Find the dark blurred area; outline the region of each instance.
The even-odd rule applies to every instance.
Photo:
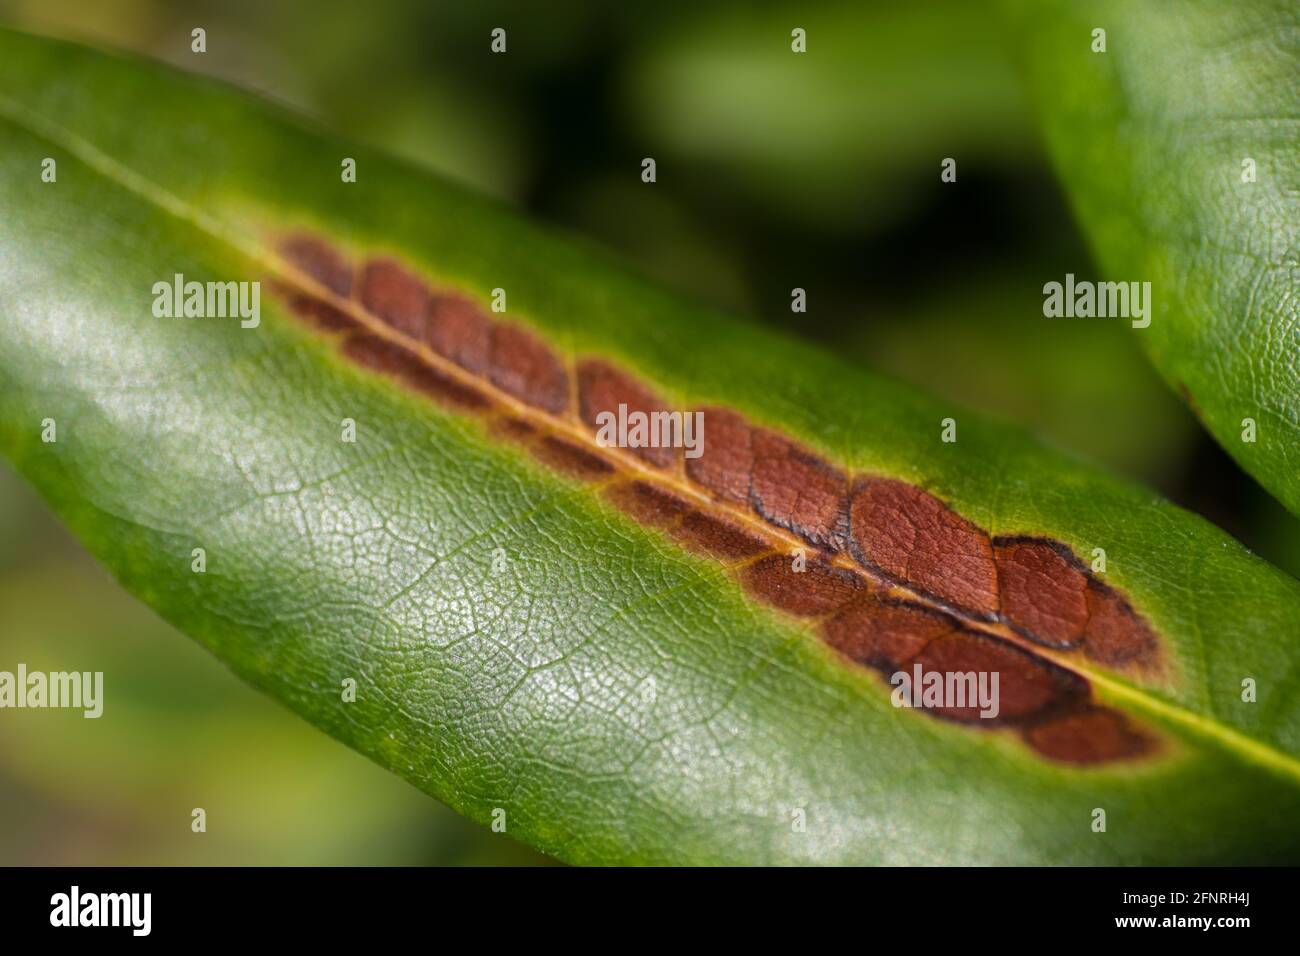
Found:
[[[1298,524],[1218,449],[1144,361],[1135,334],[1119,323],[1044,321],[1041,285],[1066,273],[1096,273],[1043,152],[995,11],[978,2],[625,3],[560,0],[530,3],[103,0],[0,0],[0,22],[17,28],[138,52],[229,80],[306,112],[340,135],[385,148],[619,251],[634,267],[694,297],[814,341],[866,367],[1026,426],[1056,445],[1151,486],[1222,527],[1289,572],[1300,573]],[[0,863],[533,863],[536,854],[470,824],[239,683],[220,664],[117,588],[5,466],[0,472],[0,668],[75,666],[110,672],[108,720],[88,721],[67,712],[8,712],[0,725]],[[189,808],[208,808],[208,833],[191,834]],[[639,179],[641,158],[655,157],[658,181],[650,188]],[[507,54],[489,53],[489,32],[507,29]],[[190,30],[207,30],[207,54],[190,53]],[[808,54],[791,55],[790,32],[806,29]],[[793,287],[807,290],[807,313],[789,311]],[[940,182],[940,162],[957,159],[957,182]]]

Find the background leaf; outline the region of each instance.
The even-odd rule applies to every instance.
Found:
[[[6,33],[0,67],[4,327],[0,343],[0,443],[120,580],[249,678],[333,734],[479,821],[508,806],[511,833],[569,861],[1139,862],[1294,859],[1300,712],[1285,691],[1295,658],[1277,635],[1297,632],[1298,586],[1207,524],[1135,488],[1044,450],[1024,436],[863,373],[814,349],[680,301],[626,273],[597,251],[534,229],[497,208],[369,151],[340,145],[242,97],[161,69]],[[1044,763],[1013,740],[894,711],[876,677],[847,666],[794,623],[748,601],[719,569],[640,528],[481,431],[344,364],[268,301],[255,334],[230,322],[155,320],[149,313],[152,283],[173,274],[258,277],[274,267],[265,233],[308,225],[355,249],[396,251],[428,273],[484,298],[497,285],[510,289],[511,313],[575,352],[608,355],[669,392],[677,405],[719,401],[791,433],[841,464],[922,483],[992,532],[1050,534],[1083,554],[1102,541],[1116,582],[1167,641],[1178,676],[1168,687],[1096,675],[1101,695],[1169,736],[1171,752],[1138,768],[1083,770]],[[1091,833],[1091,811],[1104,806],[1123,840]],[[354,673],[369,691],[344,708],[336,686]],[[937,441],[939,419],[954,413],[962,425],[957,445]],[[340,418],[355,417],[363,437],[354,447],[336,441]],[[59,157],[58,187],[39,182],[40,158]],[[1241,677],[1260,676],[1260,703],[1241,704]],[[357,156],[358,183],[339,184],[339,157]],[[39,442],[40,420],[63,421],[57,446]],[[494,548],[511,556],[507,581],[488,573]],[[196,541],[211,555],[206,576],[188,572]],[[791,832],[791,809],[806,808],[808,832]],[[1276,807],[1275,814],[1241,814],[1246,804]],[[653,704],[638,691],[654,677]]]
[[[1300,175],[1297,163],[1297,75],[1300,71],[1300,10],[1286,2],[1249,2],[1227,6],[1205,0],[1169,5],[1140,0],[1079,5],[1061,2],[1013,4],[1042,118],[1058,168],[1110,280],[1151,281],[1155,308],[1151,326],[1135,333],[1166,381],[1184,397],[1224,448],[1294,513],[1300,513]],[[1106,53],[1091,53],[1092,29],[1107,29]],[[1243,420],[1257,422],[1257,441],[1243,441]],[[1247,160],[1253,167],[1254,180],[1246,182]]]

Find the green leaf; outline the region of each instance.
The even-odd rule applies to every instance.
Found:
[[[1183,396],[1226,450],[1294,513],[1300,514],[1300,170],[1297,164],[1297,75],[1300,71],[1300,9],[1283,2],[1218,3],[1201,0],[1170,6],[1150,0],[1080,4],[1012,2],[1049,144],[1067,189],[1110,281],[1150,281],[1154,306],[1150,327],[1134,331],[1165,380]],[[1106,29],[1106,52],[1092,52],[1093,29]]]
[[[504,819],[507,833],[570,862],[1132,863],[1294,861],[1300,793],[1300,709],[1294,693],[1300,586],[1200,519],[996,424],[879,379],[808,346],[681,301],[630,274],[604,255],[383,156],[336,142],[272,108],[171,70],[10,33],[0,34],[0,447],[121,582],[250,680],[320,727],[476,820]],[[509,308],[490,320],[574,359],[598,357],[668,397],[672,408],[726,407],[811,449],[777,461],[796,473],[799,509],[835,468],[914,483],[951,505],[942,535],[1048,537],[1084,560],[1105,549],[1105,580],[1071,571],[1093,594],[1123,595],[1152,632],[1160,667],[1101,666],[1091,650],[1048,650],[989,618],[961,625],[1047,661],[1155,744],[1134,758],[1091,762],[1049,759],[1015,728],[989,729],[894,707],[880,675],[827,647],[821,621],[775,611],[771,601],[815,598],[802,583],[766,591],[745,562],[724,565],[612,505],[607,487],[572,481],[503,437],[503,420],[459,412],[349,359],[358,352],[302,322],[299,312],[330,306],[392,344],[366,298],[343,301],[285,258],[282,237],[308,231],[352,259],[394,258],[435,288],[454,288],[482,307],[504,288]],[[256,328],[228,318],[157,318],[154,287],[178,273],[204,281],[267,281]],[[483,384],[524,421],[544,422],[550,413],[501,396],[519,385],[493,365]],[[610,450],[624,468],[704,501],[683,479]],[[968,580],[955,551],[930,582],[937,591]],[[463,380],[469,373],[421,346],[422,368]],[[749,516],[750,527],[798,543],[795,534]],[[357,182],[341,182],[343,158],[356,159]],[[57,182],[41,181],[44,158],[57,161]],[[955,419],[957,442],[940,440],[943,419]],[[356,422],[356,442],[339,440],[343,419]],[[1243,679],[1257,682],[1258,701],[1242,701]],[[358,682],[355,702],[341,700],[346,679]],[[106,717],[112,719],[112,674],[106,675]],[[896,593],[916,593],[908,570]]]

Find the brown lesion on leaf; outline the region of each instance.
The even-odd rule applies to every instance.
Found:
[[[825,642],[849,658],[876,671],[894,686],[901,673],[911,685],[935,673],[946,681],[949,675],[998,674],[998,714],[983,716],[979,703],[969,694],[962,706],[955,702],[926,710],[935,717],[980,728],[1004,728],[1014,731],[1034,750],[1052,759],[1080,765],[1128,761],[1156,753],[1158,741],[1119,712],[1093,701],[1089,682],[1083,676],[1010,641],[972,629],[952,615],[909,601],[883,597],[875,590],[865,590],[820,624]]]
[[[430,306],[429,323],[423,338],[435,352],[471,373],[480,374],[488,365],[490,354],[490,322],[473,303],[459,294],[447,293],[435,296]]]
[[[319,237],[303,233],[288,236],[280,245],[280,253],[297,268],[326,289],[339,297],[346,298],[350,295],[353,278],[353,265],[347,258]]]
[[[391,377],[446,406],[463,411],[482,411],[490,407],[491,401],[483,391],[447,375],[423,362],[417,354],[399,344],[363,331],[355,331],[348,334],[343,345],[343,354],[358,364]]]
[[[1081,766],[1150,757],[1161,749],[1154,732],[1095,700],[1091,683],[1073,664],[1084,661],[1151,681],[1164,677],[1161,641],[1127,598],[1088,570],[1065,544],[1043,537],[993,537],[932,493],[895,477],[851,474],[785,434],[752,423],[732,408],[705,406],[702,455],[688,459],[675,447],[604,448],[597,438],[602,412],[671,413],[659,393],[630,372],[599,356],[571,359],[518,322],[497,318],[461,292],[438,287],[391,256],[371,256],[357,265],[318,235],[298,233],[279,243],[280,254],[296,273],[271,282],[292,312],[335,344],[343,356],[455,412],[475,414],[493,437],[518,447],[546,466],[583,483],[635,522],[658,529],[688,550],[720,561],[753,599],[801,619],[847,661],[887,676],[919,667],[921,673],[997,672],[1000,684],[1000,714],[992,721],[957,705],[922,711],[965,726],[1014,732],[1044,758]]]
[[[1087,658],[1113,670],[1159,679],[1165,667],[1154,632],[1123,596],[1092,573],[1069,548],[1059,542],[1037,537],[1016,536],[996,538],[994,544],[999,580],[1001,618],[1018,633],[1043,646],[1080,651]]]
[[[1088,585],[1087,598],[1089,617],[1082,646],[1083,653],[1088,658],[1112,670],[1142,674],[1152,679],[1161,679],[1165,665],[1156,636],[1147,623],[1117,591],[1092,577]]]
[[[570,476],[586,481],[597,481],[613,477],[618,473],[615,464],[605,457],[568,438],[557,435],[546,435],[533,448],[533,454],[540,461]]]
[[[1026,730],[1023,735],[1027,743],[1036,751],[1046,757],[1063,762],[1082,765],[1102,764],[1123,760],[1132,760],[1152,755],[1160,749],[1159,741],[1149,732],[1139,727],[1124,714],[1116,710],[1098,706],[1087,706],[1040,723]]]
[[[997,539],[994,544],[1001,617],[1019,632],[1042,645],[1059,648],[1074,648],[1082,641],[1088,620],[1087,595],[1089,576],[1069,550],[1059,543],[1036,538],[1009,537]]]
[[[887,675],[899,670],[932,640],[956,629],[961,623],[949,615],[933,608],[910,601],[887,597],[874,589],[861,594],[846,604],[822,624],[822,636],[829,645],[860,664],[876,669]]]
[[[611,416],[614,422],[637,413],[644,415],[653,429],[658,419],[653,416],[667,414],[671,410],[658,396],[633,376],[599,358],[584,358],[577,363],[579,413],[582,421],[599,434],[603,416]],[[679,447],[650,444],[629,450],[656,468],[668,468],[674,465],[681,452]]]
[[[494,439],[510,442],[529,449],[539,438],[543,434],[539,428],[531,422],[506,415],[499,415],[490,420],[488,427],[489,433]]]
[[[819,557],[806,557],[798,563],[794,555],[774,554],[750,564],[741,571],[741,580],[746,590],[763,601],[787,613],[808,617],[822,617],[837,611],[868,585],[865,578],[851,570],[837,566]]]
[[[934,597],[947,606],[971,611],[983,618],[992,618],[998,610],[997,576],[989,534],[955,512],[934,495],[900,480],[867,476],[855,481],[850,507],[850,549],[862,564],[878,569],[891,580],[914,587]]]
[[[345,299],[350,296],[353,282],[353,268],[350,262],[330,246],[314,236],[296,235],[282,243],[281,251],[285,258],[306,275],[337,297]],[[335,332],[352,327],[354,320],[343,310],[317,296],[277,279],[270,284],[276,292],[286,298],[294,312],[322,331]]]
[[[970,701],[966,707],[939,708],[940,715],[961,721],[989,720],[996,723],[1016,726],[1028,724],[1047,715],[1071,710],[1088,699],[1088,682],[1074,673],[1007,641],[962,628],[937,638],[928,644],[908,665],[920,664],[922,672],[957,673],[997,673],[999,677],[999,714],[992,718],[980,718],[978,705]]]
[[[525,449],[538,461],[572,478],[589,483],[614,478],[618,472],[615,464],[605,456],[566,436],[548,431],[529,421],[506,414],[499,414],[488,422],[489,434],[496,439],[509,442]]]
[[[678,520],[690,510],[689,500],[659,486],[639,479],[608,486],[603,493],[610,502],[638,522],[661,528],[666,528],[676,524]]]
[[[418,277],[391,259],[382,257],[369,259],[362,267],[358,282],[357,297],[364,308],[400,333],[417,341],[423,341],[429,327],[433,293]]]
[[[672,537],[690,550],[726,561],[737,561],[757,556],[771,550],[771,542],[740,523],[704,510],[694,509],[684,515],[681,520],[672,530]]]
[[[557,353],[533,333],[517,325],[498,323],[491,329],[488,374],[493,385],[510,395],[551,414],[558,414],[566,409],[569,397],[569,386],[567,372]]]
[[[755,512],[771,524],[790,530],[815,547],[834,552],[842,550],[847,530],[847,478],[842,471],[808,449],[770,429],[758,428],[751,432],[753,459],[749,492],[749,501]]]
[[[754,462],[750,425],[741,415],[726,408],[707,407],[699,410],[707,438],[698,457],[686,459],[686,471],[689,478],[722,500],[733,504],[748,505],[750,493],[750,480]]]

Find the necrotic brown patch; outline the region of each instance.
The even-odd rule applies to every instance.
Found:
[[[585,481],[596,481],[611,477],[617,473],[613,463],[585,446],[560,435],[544,433],[531,423],[511,415],[498,415],[489,422],[489,432],[495,438],[526,448],[535,459],[570,477]]]
[[[996,720],[977,718],[978,705],[945,704],[932,714],[973,726],[1014,725],[1032,749],[1051,760],[1086,765],[1138,758],[1156,750],[1155,738],[1119,712],[1094,703],[1087,680],[1034,651],[1033,643],[1067,650],[1111,668],[1149,677],[1163,673],[1159,639],[1123,595],[1094,577],[1064,544],[1043,538],[990,536],[933,495],[898,479],[864,476],[851,483],[845,472],[782,433],[752,425],[727,407],[704,408],[703,454],[675,470],[680,448],[648,446],[630,449],[664,473],[618,481],[629,462],[596,446],[601,412],[655,415],[671,412],[654,388],[605,359],[590,356],[577,363],[572,382],[560,355],[534,333],[515,323],[494,321],[485,310],[463,294],[435,287],[392,257],[372,257],[358,270],[326,242],[300,233],[280,245],[284,257],[311,280],[278,276],[271,285],[306,322],[328,332],[346,357],[458,411],[485,411],[491,436],[517,444],[542,463],[580,481],[600,482],[600,495],[637,522],[660,529],[686,548],[731,564],[748,594],[782,612],[818,620],[819,635],[848,659],[886,674],[918,665],[923,675],[998,674],[1001,712]],[[798,571],[787,531],[817,548]],[[678,485],[688,481],[711,501]]]
[[[1074,764],[1089,765],[1136,759],[1148,755],[1157,748],[1156,740],[1137,727],[1124,715],[1117,711],[1093,705],[1044,722],[1024,731],[1023,737],[1035,751],[1051,759]]]
[[[339,297],[346,298],[350,295],[353,278],[351,264],[326,244],[311,236],[292,236],[281,245],[281,254],[298,269]],[[273,280],[272,289],[288,299],[293,310],[322,331],[333,332],[348,328],[354,320],[334,305],[315,295],[306,293],[281,280]]]
[[[846,526],[847,481],[844,473],[807,449],[768,429],[754,429],[751,434],[753,457],[749,499],[752,506],[767,521],[793,532],[817,547],[832,551],[842,550]]]
[[[604,491],[605,497],[618,508],[639,522],[657,527],[665,527],[672,524],[690,508],[689,504],[679,496],[645,481],[632,481],[611,486]]]
[[[353,270],[350,262],[328,245],[314,236],[301,234],[288,237],[280,246],[281,254],[297,268],[335,294],[346,299],[351,293]]]
[[[1154,632],[1133,610],[1127,601],[1109,587],[1091,579],[1086,594],[1089,618],[1083,645],[1084,654],[1089,658],[1111,669],[1136,668],[1147,671],[1160,672],[1162,663],[1159,656],[1159,646]]]
[[[890,673],[908,662],[935,638],[950,633],[960,626],[958,621],[948,615],[918,604],[893,600],[868,592],[862,592],[823,625],[822,632],[827,643],[854,661]]]
[[[391,259],[377,258],[367,261],[362,270],[358,284],[358,296],[362,305],[371,313],[399,332],[417,342],[424,342],[429,322],[432,296],[427,286],[416,276]]]
[[[957,720],[974,720],[991,724],[1015,723],[1051,710],[1065,710],[1087,698],[1088,684],[1077,675],[1005,641],[968,630],[957,630],[934,639],[907,664],[921,665],[922,673],[935,672],[946,677],[951,674],[998,675],[999,714],[995,717],[980,717],[980,707],[969,702],[967,707],[948,706],[937,708],[937,714]]]
[[[692,510],[686,514],[672,532],[673,537],[690,550],[726,560],[738,560],[759,555],[771,549],[771,544],[754,532],[726,519],[697,510]]]
[[[1056,647],[1072,647],[1082,640],[1088,619],[1087,593],[1088,577],[1071,554],[1060,546],[1040,539],[1003,538],[994,543],[1003,618],[1037,642]]]
[[[535,426],[528,422],[512,416],[496,416],[489,423],[489,431],[493,438],[528,447],[539,437],[539,431]]]
[[[332,333],[352,328],[355,324],[355,319],[331,303],[311,295],[304,294],[276,280],[272,280],[271,285],[272,290],[286,299],[294,313],[322,332]]]
[[[666,468],[672,465],[680,452],[681,436],[677,436],[677,444],[664,444],[660,422],[672,420],[663,417],[670,411],[657,395],[635,378],[601,359],[588,358],[579,362],[576,371],[578,381],[579,411],[582,420],[595,432],[600,431],[605,415],[616,424],[620,419],[620,405],[624,406],[624,417],[637,413],[644,414],[648,423],[646,434],[640,437],[640,447],[628,447],[634,454],[657,467]]]
[[[434,351],[472,373],[479,374],[486,368],[490,357],[491,321],[469,300],[457,294],[441,294],[433,297],[430,305],[429,322],[426,331],[426,342]]]
[[[751,474],[754,460],[751,439],[751,427],[741,415],[723,408],[709,407],[700,410],[703,422],[702,453],[696,458],[685,458],[686,470],[689,478],[726,501],[739,504],[749,504]]]
[[[998,609],[996,573],[989,536],[981,529],[955,513],[943,501],[917,487],[898,480],[869,477],[855,481],[849,512],[850,546],[857,560],[879,569],[895,581],[911,585],[957,609],[966,609],[981,617],[991,617]]]
[[[531,332],[512,324],[499,323],[492,326],[490,344],[489,377],[494,386],[530,405],[554,414],[561,412],[567,407],[569,395],[568,376],[557,354]]]
[[[444,405],[463,411],[476,411],[490,407],[490,401],[484,393],[447,376],[420,360],[418,356],[401,346],[380,337],[363,332],[353,332],[344,343],[344,354],[350,359],[366,367],[390,376]]]
[[[568,439],[553,435],[548,435],[541,439],[532,449],[534,456],[539,460],[562,472],[585,481],[596,481],[615,475],[615,467],[608,459]]]
[[[797,570],[794,556],[780,554],[761,559],[741,571],[742,581],[747,590],[781,610],[798,616],[823,616],[831,613],[844,605],[866,586],[860,575],[846,569],[837,567],[817,558],[804,559],[802,571]]]

